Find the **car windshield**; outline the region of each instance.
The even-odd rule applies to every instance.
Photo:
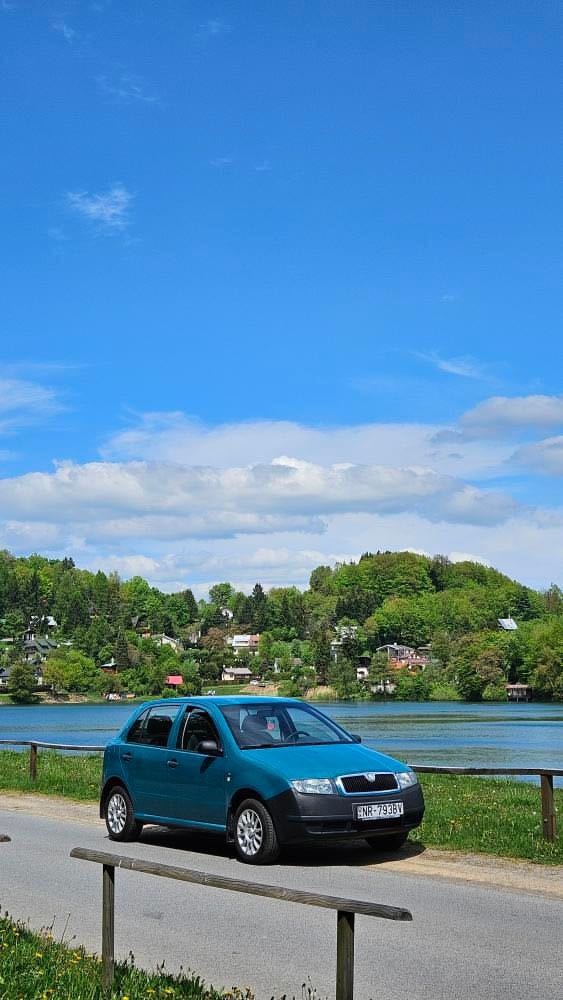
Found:
[[[352,737],[319,712],[308,706],[282,702],[278,703],[252,705],[246,704],[232,704],[221,706],[221,710],[238,745],[242,749],[268,748],[355,742]]]

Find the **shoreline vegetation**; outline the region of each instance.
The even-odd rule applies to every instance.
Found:
[[[561,831],[553,843],[544,840],[541,834],[541,806],[538,788],[533,784],[508,780],[454,775],[421,774],[420,779],[426,799],[426,812],[422,827],[410,834],[410,841],[432,848],[497,856],[554,865],[563,864],[563,836]],[[31,783],[29,776],[27,755],[14,751],[0,751],[0,804],[2,792],[38,793],[65,797],[75,801],[98,802],[102,762],[99,756],[59,754],[53,751],[43,751],[40,756],[37,781]],[[563,816],[563,789],[555,789],[555,801],[558,814]]]
[[[227,582],[210,585],[207,599],[196,600],[191,589],[165,594],[138,575],[123,581],[117,574],[80,570],[70,557],[58,561],[36,554],[22,559],[0,550],[0,690],[16,703],[31,704],[43,689],[52,692],[55,701],[82,696],[92,699],[129,694],[143,699],[175,694],[196,695],[221,688],[224,681],[254,685],[259,695],[263,685],[275,686],[280,695],[349,701],[363,700],[500,702],[510,697],[563,702],[563,591],[554,583],[542,593],[511,579],[494,569],[469,560],[455,563],[440,555],[431,557],[409,552],[365,552],[358,561],[314,568],[306,590],[293,586],[264,589],[258,581],[248,595]]]

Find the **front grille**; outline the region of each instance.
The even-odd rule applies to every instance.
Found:
[[[350,794],[397,790],[397,783],[394,773],[382,772],[382,773],[371,773],[372,780],[365,774],[359,774],[342,776],[340,779],[342,786],[345,792]]]

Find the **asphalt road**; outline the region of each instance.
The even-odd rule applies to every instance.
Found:
[[[386,1000],[537,1000],[561,995],[562,979],[563,906],[558,899],[529,893],[404,874],[387,866],[369,866],[373,856],[360,845],[289,852],[276,867],[254,869],[231,858],[221,842],[147,827],[140,843],[118,846],[123,854],[259,881],[402,906],[413,911],[413,924],[356,917],[356,998]],[[286,995],[301,998],[303,982],[316,991],[316,1000],[334,995],[336,915],[332,912],[118,871],[116,875],[116,946],[121,957],[132,951],[138,964],[153,968],[165,958],[167,968],[189,967],[217,986],[250,986],[260,1000]],[[101,823],[34,816],[0,809],[0,831],[12,839],[0,845],[0,908],[38,928],[54,923],[54,934],[100,951],[101,867],[68,858],[74,845],[113,851]]]

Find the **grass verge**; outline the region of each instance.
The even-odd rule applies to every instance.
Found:
[[[525,859],[544,864],[563,864],[562,818],[557,840],[552,844],[542,838],[541,802],[538,784],[466,776],[425,774],[420,776],[426,798],[426,813],[422,827],[410,835],[412,840],[428,847]],[[0,789],[61,795],[79,801],[97,801],[100,787],[101,755],[65,756],[52,751],[40,752],[38,760],[38,778],[35,784],[30,782],[28,774],[28,754],[4,750],[0,755]],[[563,816],[563,790],[557,789],[555,795],[559,818]]]
[[[141,1000],[173,1000],[177,998],[188,1000],[252,1000],[251,991],[234,988],[227,993],[219,992],[205,984],[199,977],[189,972],[172,975],[165,972],[163,966],[151,974],[136,967],[131,956],[130,960],[116,965],[114,987],[110,995],[101,993],[101,964],[98,958],[89,954],[81,947],[75,948],[55,940],[50,929],[37,935],[22,923],[15,923],[6,915],[0,917],[0,1000],[89,1000]]]

